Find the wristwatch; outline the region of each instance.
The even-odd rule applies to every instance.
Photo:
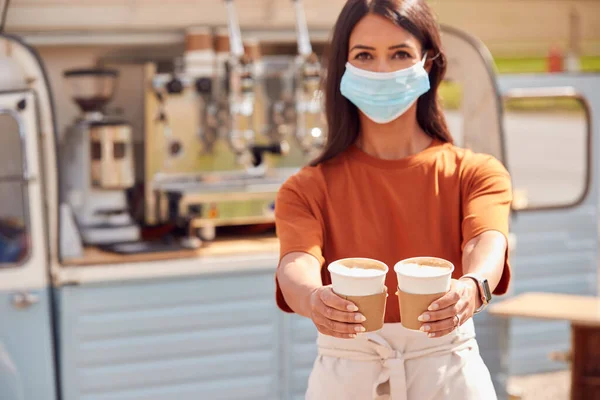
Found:
[[[478,289],[479,295],[482,301],[482,306],[473,312],[476,314],[480,312],[487,307],[490,302],[492,298],[492,294],[487,279],[481,277],[476,274],[465,274],[460,278],[469,278],[475,281],[477,285]]]

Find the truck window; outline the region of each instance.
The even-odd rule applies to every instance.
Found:
[[[28,203],[26,194],[27,188],[27,182],[24,178],[23,152],[24,150],[17,120],[13,116],[3,113],[0,109],[0,268],[16,267],[22,264],[28,256],[30,245],[27,212]]]
[[[574,96],[561,96],[557,97],[509,97],[505,99],[505,115],[504,122],[506,137],[508,163],[513,181],[516,209],[525,210],[534,210],[554,208],[567,208],[579,204],[586,196],[590,182],[591,162],[590,152],[591,148],[590,114],[584,99]]]

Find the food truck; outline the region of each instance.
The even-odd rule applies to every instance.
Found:
[[[128,31],[99,45],[92,40],[43,46],[43,34],[35,45],[7,32],[0,34],[0,342],[0,400],[301,399],[316,353],[316,330],[310,320],[278,311],[274,298],[274,274],[278,261],[278,243],[272,227],[275,196],[280,185],[320,151],[328,132],[322,116],[320,80],[325,63],[326,35],[317,40],[309,35],[301,0],[292,1],[296,23],[273,32],[239,28],[239,16],[253,11],[228,0],[219,3],[225,18],[205,26],[188,26],[180,36],[146,33],[143,39]],[[491,55],[480,40],[454,27],[443,26],[443,43],[449,62],[443,94],[459,101],[446,101],[448,122],[459,145],[493,155],[505,164],[515,179],[510,251],[515,280],[508,297],[526,291],[597,294],[600,80],[597,74],[498,76]],[[490,370],[500,398],[505,398],[508,375],[558,368],[547,359],[548,352],[568,348],[569,326],[561,323],[509,322],[483,312],[475,317],[481,353]],[[569,178],[560,167],[574,159],[579,162]],[[537,114],[527,111],[536,104],[551,111]],[[556,110],[566,110],[571,119],[557,118]]]

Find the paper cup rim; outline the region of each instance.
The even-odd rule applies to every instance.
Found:
[[[375,259],[363,257],[351,257],[347,258],[344,258],[336,260],[330,263],[327,268],[330,274],[334,274],[338,276],[341,276],[345,278],[356,279],[375,278],[387,275],[389,271],[389,267],[383,262]],[[334,264],[339,264],[344,261],[350,261],[350,260],[374,262],[381,265],[385,267],[385,270],[377,270],[382,273],[377,275],[368,277],[360,276],[343,275],[331,270],[331,266],[336,265]]]
[[[425,256],[419,256],[417,257],[413,257],[399,261],[394,265],[394,271],[399,275],[416,279],[428,279],[444,277],[452,274],[455,268],[453,263],[445,259],[437,257]],[[417,260],[421,260],[426,259],[435,260],[440,262],[449,264],[451,267],[439,267],[441,268],[445,268],[449,271],[433,276],[415,276],[410,274],[406,274],[400,271],[400,266],[411,262],[416,263]]]

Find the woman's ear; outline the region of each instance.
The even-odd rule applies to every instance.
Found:
[[[424,64],[424,68],[427,72],[429,74],[433,65],[433,60],[434,56],[432,51],[430,50],[428,50],[424,55],[425,58],[426,56],[426,60]]]

